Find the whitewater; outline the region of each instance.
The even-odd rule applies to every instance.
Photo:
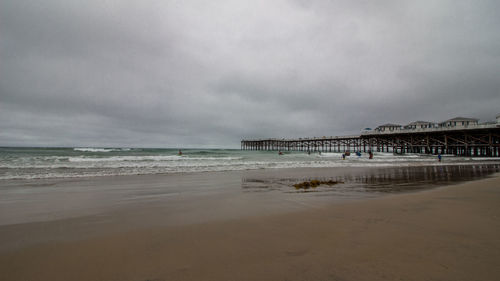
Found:
[[[180,173],[266,169],[296,168],[375,167],[456,165],[462,165],[486,163],[500,163],[499,159],[487,158],[456,157],[451,155],[443,155],[443,162],[438,162],[436,156],[415,154],[397,155],[390,153],[374,153],[374,159],[369,159],[368,154],[357,156],[352,154],[343,161],[341,153],[328,153],[284,152],[282,156],[275,151],[244,151],[232,149],[182,149],[182,155],[178,155],[179,149],[147,148],[104,148],[86,147],[64,148],[21,148],[5,147],[0,149],[0,180],[86,177]]]

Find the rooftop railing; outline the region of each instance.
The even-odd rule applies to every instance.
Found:
[[[496,128],[500,126],[500,124],[479,124],[477,125],[464,125],[445,127],[424,128],[406,129],[379,131],[374,130],[372,131],[364,132],[360,135],[373,135],[388,134],[411,133],[435,132],[446,131],[463,130],[486,129],[492,128]]]

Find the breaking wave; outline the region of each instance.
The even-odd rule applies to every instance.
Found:
[[[123,151],[129,151],[132,149],[128,148],[73,148],[74,151],[87,152],[106,152]]]

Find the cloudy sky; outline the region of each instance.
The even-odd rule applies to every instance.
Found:
[[[292,137],[355,134],[363,128],[390,122],[404,124],[416,120],[441,121],[456,116],[475,117],[485,121],[492,120],[500,111],[500,1],[420,0],[416,1],[286,0],[221,1],[117,0],[0,0],[0,145],[43,146],[216,147],[238,147],[241,138]]]

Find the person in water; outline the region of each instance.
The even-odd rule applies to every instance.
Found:
[[[182,151],[179,149],[178,155],[181,156],[182,155]]]

